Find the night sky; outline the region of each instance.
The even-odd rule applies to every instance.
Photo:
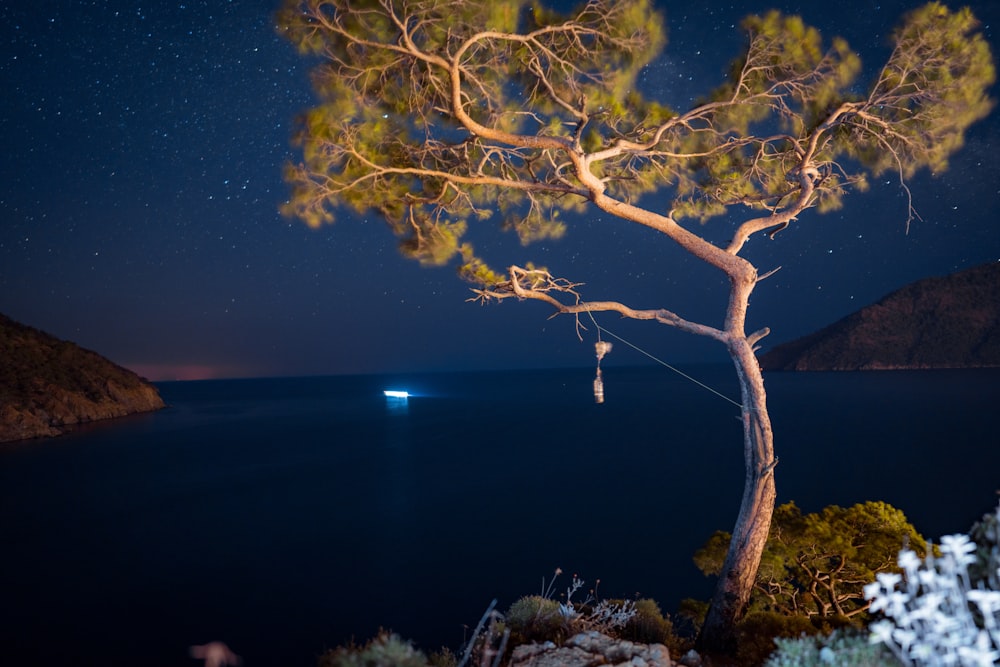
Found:
[[[0,134],[3,146],[0,180],[0,313],[80,344],[155,380],[230,377],[583,366],[593,364],[593,330],[578,341],[572,318],[550,319],[545,305],[509,302],[486,307],[464,302],[471,294],[451,268],[423,269],[397,255],[396,241],[380,222],[341,215],[338,224],[314,231],[276,212],[287,196],[281,166],[295,156],[289,141],[295,116],[313,103],[306,61],[273,30],[274,1],[101,2],[18,0],[0,6]],[[825,216],[811,211],[773,240],[754,238],[744,254],[764,272],[781,264],[783,270],[758,286],[751,303],[749,327],[771,326],[766,347],[809,333],[914,280],[1000,260],[1000,236],[993,224],[1000,206],[1000,114],[975,125],[948,172],[934,179],[923,173],[911,183],[920,219],[906,228],[906,201],[893,178],[878,180],[870,192],[853,194],[843,210]],[[477,231],[477,245],[495,266],[535,261],[572,280],[585,282],[584,297],[617,299],[639,308],[666,307],[689,319],[719,325],[725,309],[724,279],[652,232],[595,214],[575,220],[565,239],[524,249],[507,237],[488,253]],[[840,33],[861,55],[871,75],[889,54],[885,38],[903,12],[922,3],[901,0],[796,3],[761,1],[733,3],[662,1],[669,27],[667,51],[644,74],[642,86],[677,108],[715,87],[743,41],[735,25],[743,15],[775,7],[801,16],[829,37]],[[651,323],[629,322],[605,313],[599,323],[670,363],[727,361],[722,346]],[[992,0],[971,2],[996,55],[1000,7]],[[642,364],[647,358],[619,345],[602,365]]]

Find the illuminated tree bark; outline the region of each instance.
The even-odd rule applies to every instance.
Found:
[[[285,173],[293,192],[283,211],[315,226],[333,221],[334,209],[380,214],[399,239],[402,252],[428,266],[458,262],[460,276],[474,284],[475,300],[539,299],[565,315],[611,310],[629,318],[651,320],[722,342],[733,362],[741,385],[746,477],[743,499],[728,553],[701,637],[703,647],[726,647],[749,598],[774,509],[774,446],[763,381],[753,349],[768,330],[745,333],[748,297],[762,276],[741,253],[753,234],[776,234],[809,209],[833,210],[850,189],[864,188],[866,175],[895,171],[902,183],[920,167],[942,170],[970,124],[987,114],[992,103],[984,93],[995,77],[991,56],[967,9],[954,14],[935,2],[909,14],[896,34],[896,48],[864,99],[850,93],[861,64],[842,39],[825,47],[818,33],[797,19],[774,12],[745,20],[746,41],[728,82],[695,107],[679,113],[637,93],[637,76],[664,45],[662,18],[648,0],[591,0],[565,17],[520,0],[287,0],[278,15],[279,30],[305,53],[318,58],[312,81],[321,103],[302,117],[295,140],[304,158]],[[497,273],[463,236],[470,225],[498,219],[524,243],[561,236],[568,228],[562,214],[597,208],[624,222],[647,226],[727,276],[731,290],[721,328],[693,322],[665,308],[636,308],[619,301],[585,300],[577,284],[526,263]],[[720,216],[732,225],[732,240],[723,246],[710,242],[690,220],[706,221]],[[673,199],[666,213],[636,205],[640,195],[665,192]]]

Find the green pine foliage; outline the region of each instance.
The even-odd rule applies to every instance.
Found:
[[[835,622],[836,618],[864,620],[868,602],[864,597],[863,588],[878,572],[899,570],[895,560],[900,549],[907,546],[922,556],[926,551],[926,541],[907,520],[903,512],[884,502],[865,502],[846,508],[830,506],[817,513],[805,514],[791,501],[776,509],[751,598],[750,609],[790,616],[816,617]],[[695,564],[707,575],[717,574],[722,566],[731,536],[719,530],[694,556]]]
[[[625,105],[639,70],[648,63],[663,43],[663,26],[649,1],[589,3],[571,16],[578,32],[563,28],[568,18],[518,0],[502,2],[399,2],[389,5],[340,1],[330,2],[287,1],[277,16],[278,29],[305,54],[321,58],[313,73],[313,85],[321,104],[302,115],[294,143],[302,150],[304,163],[287,167],[286,178],[293,186],[293,196],[283,210],[313,226],[334,222],[334,208],[380,213],[401,241],[402,253],[428,265],[440,265],[469,252],[470,245],[460,242],[469,222],[497,216],[526,243],[561,236],[566,227],[557,219],[560,210],[577,210],[584,202],[563,197],[568,188],[534,187],[530,197],[512,183],[533,180],[557,181],[561,167],[480,140],[448,109],[455,93],[449,71],[451,57],[470,81],[461,88],[462,108],[473,122],[500,132],[551,137],[570,145],[582,139],[575,136],[579,124],[556,99],[587,99],[587,107],[606,116],[604,125],[590,127],[585,139],[589,146],[603,145],[617,123],[636,124],[635,110]],[[476,281],[483,273],[464,260],[461,275]]]
[[[820,212],[836,209],[850,188],[865,189],[868,175],[894,171],[904,178],[923,168],[939,172],[962,143],[965,128],[988,113],[994,103],[985,92],[995,79],[992,56],[972,13],[932,2],[909,13],[893,34],[894,50],[865,95],[859,94],[862,64],[844,39],[827,40],[799,17],[772,11],[743,21],[745,47],[734,60],[729,80],[687,111],[671,109],[639,93],[638,76],[666,45],[664,19],[649,0],[593,0],[563,14],[524,0],[362,0],[286,0],[276,16],[279,31],[314,62],[312,82],[320,104],[301,115],[294,140],[303,160],[285,169],[292,192],[283,212],[316,227],[333,221],[336,209],[380,216],[400,239],[402,253],[428,266],[458,260],[460,276],[486,286],[496,277],[465,237],[470,225],[494,220],[526,244],[562,236],[568,228],[562,213],[588,210],[599,178],[601,193],[632,204],[649,192],[668,193],[671,218],[708,219],[740,210],[768,216],[815,206]],[[801,178],[807,168],[812,184]]]
[[[967,7],[953,12],[940,2],[931,2],[909,13],[893,35],[895,47],[863,107],[859,107],[842,140],[845,150],[862,159],[875,175],[888,171],[898,171],[907,178],[922,167],[937,172],[945,170],[949,156],[962,146],[965,128],[988,114],[994,103],[986,94],[986,88],[996,80],[995,68],[989,46],[978,31],[979,23]],[[861,128],[878,131],[861,132]]]

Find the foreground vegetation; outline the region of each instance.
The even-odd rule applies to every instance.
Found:
[[[522,597],[501,614],[489,606],[467,645],[457,654],[446,649],[428,656],[397,635],[386,631],[363,645],[350,645],[330,650],[319,659],[319,667],[451,667],[508,665],[514,647],[532,643],[560,646],[577,633],[595,631],[620,641],[664,645],[675,662],[685,654],[684,664],[781,667],[835,665],[993,665],[1000,662],[1000,508],[983,516],[968,533],[943,537],[939,546],[932,549],[898,510],[885,503],[867,502],[848,508],[833,506],[806,516],[791,502],[777,509],[751,602],[751,611],[737,626],[737,649],[731,654],[697,655],[689,652],[708,603],[685,600],[678,615],[678,627],[654,600],[597,599],[595,591],[580,595],[585,583],[574,575],[564,590],[559,587],[560,569],[538,594]],[[694,558],[705,573],[716,572],[726,534],[717,532]]]

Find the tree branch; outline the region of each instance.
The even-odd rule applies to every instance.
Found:
[[[616,301],[600,301],[590,302],[582,301],[576,289],[580,284],[555,278],[547,271],[539,269],[526,269],[512,265],[509,269],[510,280],[487,288],[471,290],[477,295],[470,300],[485,302],[510,298],[537,300],[548,304],[559,314],[578,314],[592,312],[616,312],[627,318],[639,320],[654,320],[690,333],[709,337],[722,341],[728,340],[728,336],[724,331],[687,320],[666,309],[635,309]],[[573,296],[574,303],[566,304],[551,294],[561,293]]]

